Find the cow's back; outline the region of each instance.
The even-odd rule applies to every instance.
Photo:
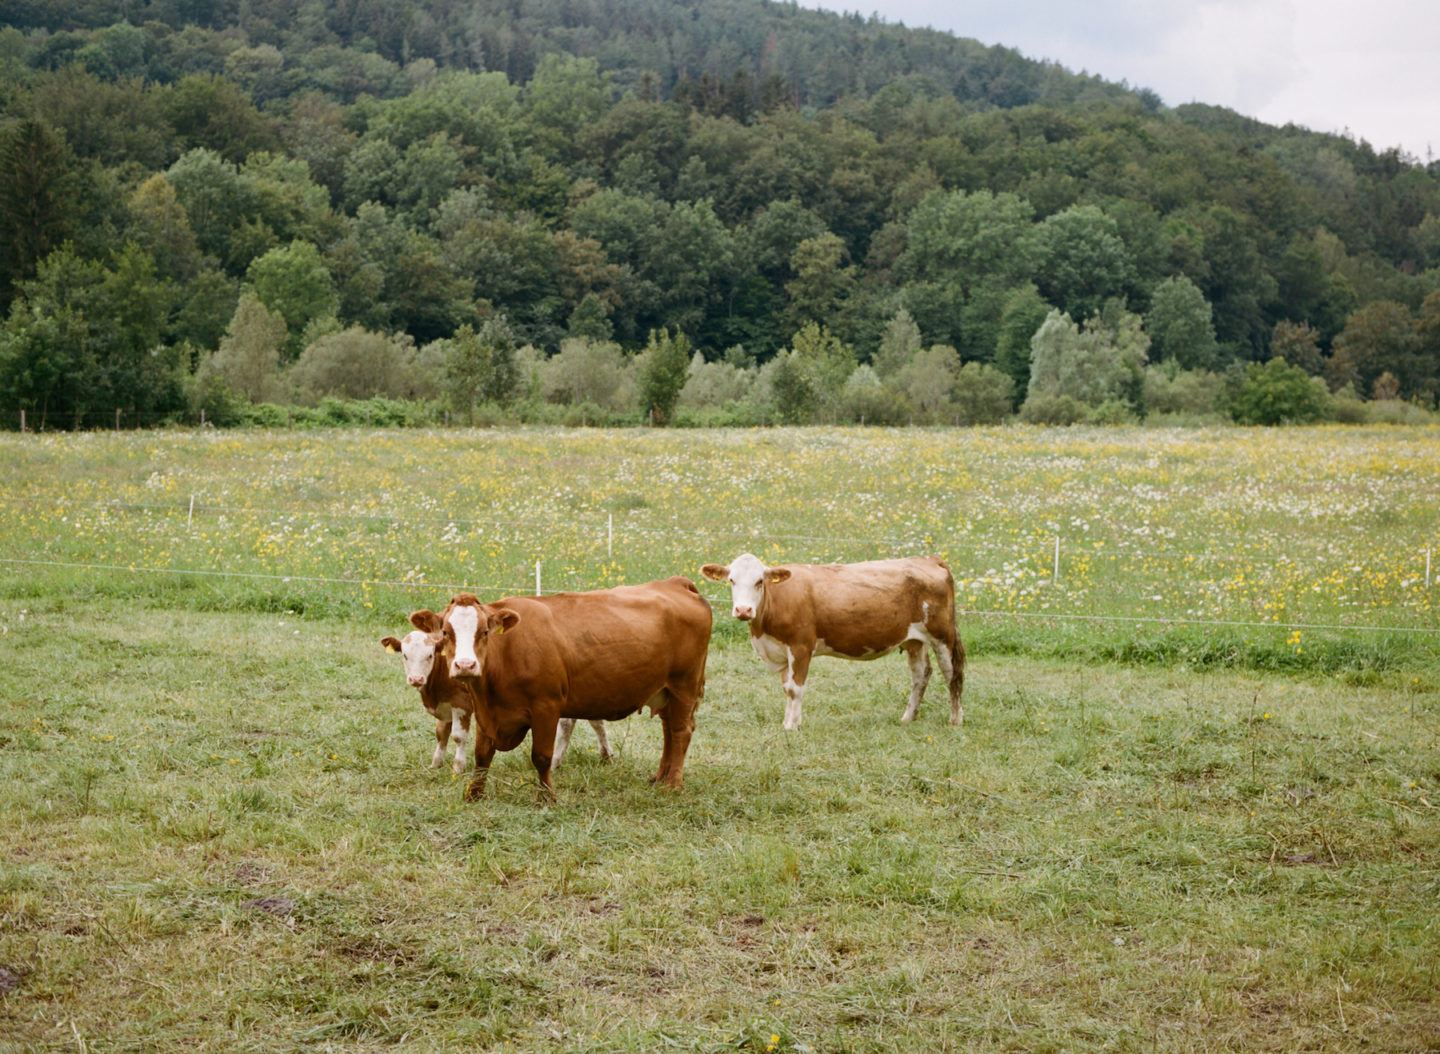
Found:
[[[519,613],[522,622],[496,641],[499,662],[489,666],[487,680],[502,697],[527,692],[558,693],[565,701],[563,716],[622,717],[636,710],[677,677],[694,674],[702,684],[713,611],[690,580],[678,577],[651,583],[582,593],[559,593],[537,598],[518,597],[499,602]]]
[[[763,631],[780,639],[793,638],[824,641],[828,647],[852,656],[890,648],[906,637],[909,626],[926,623],[936,616],[953,617],[953,581],[947,565],[935,557],[916,557],[845,564],[782,565],[792,573],[789,580],[768,588]]]

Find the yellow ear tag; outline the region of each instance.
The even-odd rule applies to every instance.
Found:
[[[399,653],[402,649],[390,644],[385,645],[387,652]]]
[[[498,623],[496,630],[496,635],[503,635],[504,631],[504,627],[503,623]]]

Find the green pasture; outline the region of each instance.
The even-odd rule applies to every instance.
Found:
[[[509,1050],[513,1051],[1434,1050],[1440,1043],[1440,640],[1422,556],[1440,532],[1440,429],[1179,432],[1002,429],[958,431],[244,433],[0,437],[8,468],[0,521],[0,1051]],[[486,800],[465,805],[462,781],[428,768],[431,726],[378,637],[401,628],[410,607],[443,605],[451,584],[523,589],[540,559],[545,588],[597,585],[687,571],[747,548],[772,561],[943,552],[955,568],[970,659],[964,728],[950,729],[938,682],[913,726],[898,723],[909,681],[903,660],[814,663],[801,732],[781,732],[782,694],[729,621],[719,620],[683,791],[649,787],[661,743],[658,722],[637,717],[611,727],[617,760],[602,766],[584,725],[556,779],[558,802],[540,802],[525,749],[497,758]]]

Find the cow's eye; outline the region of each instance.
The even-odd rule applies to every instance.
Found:
[[[757,588],[763,587],[763,579],[761,579],[756,581],[755,586]]]

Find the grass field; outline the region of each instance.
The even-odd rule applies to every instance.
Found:
[[[0,438],[7,465],[0,551],[0,570],[0,1050],[440,1049],[563,1050],[1435,1050],[1440,1044],[1440,663],[1437,620],[1422,553],[1440,540],[1440,429],[1167,432],[1002,430],[949,432],[132,434]],[[526,750],[498,758],[485,802],[464,805],[459,780],[428,770],[429,724],[377,637],[400,628],[409,607],[444,603],[449,583],[519,589],[542,559],[546,588],[648,578],[730,558],[744,547],[774,562],[937,550],[956,568],[971,655],[966,726],[950,730],[937,683],[914,726],[898,724],[908,680],[903,661],[815,663],[802,733],[781,733],[781,694],[730,624],[719,625],[684,792],[657,792],[644,782],[659,755],[659,723],[636,717],[611,729],[618,759],[603,767],[583,726],[557,779],[558,804],[538,803]],[[1139,623],[1056,619],[1056,615],[1160,618]],[[1055,534],[1062,537],[1061,579],[1049,582]],[[171,575],[162,567],[264,576]]]

